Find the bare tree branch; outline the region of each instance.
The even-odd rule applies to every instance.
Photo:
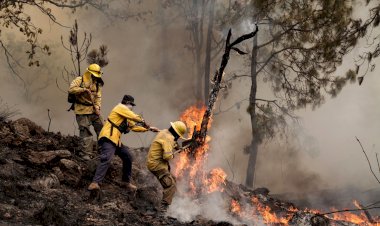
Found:
[[[380,184],[380,181],[374,172],[372,168],[372,166],[366,152],[365,151],[360,141],[357,137],[355,137],[358,142],[359,143],[364,154],[366,158],[371,172],[379,184]]]

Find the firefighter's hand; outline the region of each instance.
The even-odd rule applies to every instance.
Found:
[[[141,124],[144,128],[149,129],[150,129],[150,125],[143,119],[142,118]]]
[[[90,89],[86,88],[85,88],[84,92],[88,93],[90,96],[92,94]]]
[[[158,132],[161,130],[159,128],[155,127],[149,127],[149,130],[153,132]]]
[[[96,115],[100,115],[100,109],[97,107],[95,107],[95,113]]]

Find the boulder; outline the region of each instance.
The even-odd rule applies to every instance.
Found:
[[[32,182],[31,187],[33,190],[37,191],[41,191],[53,188],[57,188],[61,185],[60,184],[58,177],[54,174],[52,174],[52,173],[48,175],[37,179]]]
[[[71,160],[65,159],[61,159],[59,165],[60,169],[63,174],[64,178],[64,182],[67,184],[74,186],[78,185],[81,179],[82,175],[82,171],[80,166],[75,162]]]
[[[28,155],[27,154],[27,159],[30,163],[35,164],[46,164],[57,158],[67,158],[71,156],[71,152],[67,150],[57,150],[53,151],[39,151],[41,152],[34,151],[30,151]]]

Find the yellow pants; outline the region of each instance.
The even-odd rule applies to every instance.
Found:
[[[164,170],[152,171],[151,171],[157,178],[162,186],[163,188],[163,195],[161,203],[166,205],[170,205],[172,202],[172,200],[176,191],[176,181],[174,177],[169,171],[170,170],[162,169]]]

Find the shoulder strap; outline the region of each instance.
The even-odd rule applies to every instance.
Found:
[[[120,128],[108,118],[107,117],[107,121],[111,124],[111,128],[110,135],[111,137],[113,133],[113,129],[115,126],[118,130]]]
[[[119,126],[117,125],[108,118],[107,117],[107,121],[111,124],[111,128],[110,135],[111,137],[113,133],[113,128],[119,129],[118,130],[122,133],[127,133],[129,132],[127,119],[124,120]]]
[[[84,88],[82,87],[83,81],[83,75],[81,76],[81,80],[80,87]]]

